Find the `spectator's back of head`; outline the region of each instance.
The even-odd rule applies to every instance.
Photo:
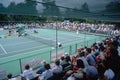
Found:
[[[46,68],[44,69],[49,70],[50,68],[50,64],[47,64],[43,66]]]
[[[85,52],[82,52],[78,55],[81,57],[85,55]]]
[[[84,64],[82,60],[80,59],[78,59],[77,62],[77,67],[80,68],[84,68]]]
[[[58,67],[60,64],[60,63],[59,59],[57,59],[56,58],[55,63]]]
[[[61,56],[61,59],[62,61],[65,60],[64,56]]]
[[[25,67],[26,70],[29,70],[30,68],[29,64],[26,64]]]
[[[12,78],[12,74],[10,73],[7,75],[8,79],[11,79]]]
[[[86,51],[89,53],[91,53],[91,48],[87,48]]]
[[[45,60],[41,61],[41,64],[43,65],[47,64]]]

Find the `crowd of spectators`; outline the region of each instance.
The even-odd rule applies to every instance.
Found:
[[[60,59],[56,59],[54,63],[52,64],[47,63],[46,61],[42,61],[42,66],[38,69],[37,70],[34,75],[34,72],[31,67],[27,64],[25,67],[25,69],[22,74],[22,77],[25,77],[21,79],[25,80],[23,79],[25,78],[27,80],[120,80],[120,35],[116,35],[118,36],[109,37],[104,40],[101,42],[95,42],[90,48],[86,47],[82,48],[83,47],[78,48],[77,53],[76,55],[69,56],[66,52],[65,55],[61,56],[61,58]],[[8,78],[12,76],[9,73]],[[34,78],[36,79],[31,79]],[[11,80],[13,79],[8,79]],[[35,75],[36,73],[36,77]]]
[[[38,23],[30,22],[27,23],[27,22],[22,23],[24,22],[19,23],[21,22],[10,22],[6,23],[0,23],[0,28],[7,29],[15,29],[19,27],[20,27],[22,26],[18,24],[23,24],[25,28],[36,28],[42,26]]]
[[[27,23],[4,23],[0,24],[0,28],[9,29],[15,29],[19,27],[19,24],[24,24],[25,26],[25,28],[40,28],[55,29],[61,30],[72,31],[79,31],[93,33],[103,34],[110,35],[119,34],[120,33],[120,29],[118,28],[119,29],[114,28],[116,27],[116,25],[110,24],[97,24],[83,23],[68,22],[54,22],[48,23],[50,22],[46,23],[38,23],[31,22]]]
[[[76,30],[80,31],[83,31],[92,33],[96,33],[109,35],[118,34],[120,33],[120,29],[115,29],[116,26],[112,24],[95,24],[85,23],[81,23],[67,22],[57,22],[53,23],[44,23],[44,26],[42,26],[43,28],[56,29],[56,25],[57,27],[57,29],[59,30],[74,31],[78,31]]]

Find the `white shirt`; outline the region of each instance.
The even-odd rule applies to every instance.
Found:
[[[80,57],[80,58],[83,62],[85,67],[88,67],[89,65],[85,57]]]
[[[10,80],[18,80],[15,78],[10,78],[12,79],[7,79]]]
[[[34,74],[32,68],[28,69],[30,70],[24,70],[23,73],[23,77],[24,77],[28,80],[32,79],[33,77],[34,79]]]
[[[46,80],[52,76],[53,76],[53,72],[49,69],[50,70],[46,70],[45,73],[44,71],[40,77],[40,80]]]
[[[62,72],[63,69],[61,65],[57,66],[56,66],[52,68],[52,72],[54,73],[58,73]]]
[[[115,74],[111,69],[107,69],[104,74],[104,76],[105,76],[110,80],[112,80],[114,78]]]
[[[68,80],[75,80],[75,78],[71,76],[66,79]]]

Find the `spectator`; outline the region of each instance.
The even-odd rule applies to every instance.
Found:
[[[84,65],[84,67],[88,67],[89,65],[84,55],[85,55],[85,52],[82,52],[78,55],[80,55],[79,59],[81,59],[83,61]]]
[[[100,48],[100,55],[99,53],[100,58],[102,61],[105,60],[105,54],[106,56],[105,49],[103,46],[100,46],[99,50]]]
[[[112,68],[111,70],[110,68],[106,70],[104,74],[105,77],[109,80],[114,80],[115,74],[112,70]]]
[[[109,68],[112,69],[115,74],[115,80],[119,80],[120,78],[119,79],[120,73],[120,64],[119,66],[120,62],[120,57],[118,56],[118,52],[116,48],[115,47],[111,47],[110,46],[109,51],[110,56],[106,57],[106,60],[104,61],[104,65],[109,65]]]
[[[71,63],[73,67],[73,70],[76,70],[74,71],[78,70],[77,63],[77,57],[76,56],[72,56],[72,60]]]
[[[81,59],[77,59],[77,67],[80,68],[85,68],[85,66],[82,60]]]
[[[93,66],[90,66],[86,68],[82,71],[85,73],[85,80],[97,80],[98,78],[98,73],[97,69]]]
[[[69,64],[63,55],[60,60],[60,64],[63,68],[63,69],[69,65]]]
[[[10,72],[7,76],[8,80],[18,80],[16,78],[12,78],[12,74]]]
[[[36,71],[37,74],[41,74],[45,71],[45,67],[43,67],[47,64],[45,60],[44,60],[42,61],[41,62],[42,66]]]
[[[61,73],[63,69],[61,65],[60,66],[60,62],[57,58],[55,61],[55,67],[52,68],[52,72],[58,74],[56,73]]]
[[[53,74],[53,73],[51,69],[49,64],[46,64],[45,66],[44,64],[45,70],[40,77],[40,80],[46,80],[54,75]]]
[[[30,80],[30,79],[34,78],[34,74],[32,68],[31,69],[28,63],[26,66],[25,64],[25,70],[23,71],[23,75],[22,75],[26,80]]]
[[[66,61],[70,63],[71,61],[71,59],[67,52],[65,54]]]
[[[91,49],[89,48],[86,49],[86,56],[87,54],[86,59],[88,63],[88,64],[92,66],[95,65],[95,61],[94,57],[91,53]]]

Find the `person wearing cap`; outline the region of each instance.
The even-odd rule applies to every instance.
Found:
[[[65,54],[65,58],[67,62],[71,62],[71,59],[67,52]]]
[[[88,67],[83,69],[83,71],[85,74],[85,80],[97,80],[98,78],[98,72],[96,68],[97,67],[91,66]]]

